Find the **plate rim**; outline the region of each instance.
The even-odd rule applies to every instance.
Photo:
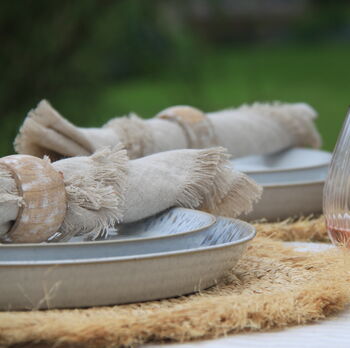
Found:
[[[245,221],[237,219],[225,217],[218,217],[219,220],[221,218],[231,220],[231,223],[245,225],[249,232],[249,235],[234,241],[210,246],[187,249],[177,250],[169,252],[163,252],[147,254],[130,255],[118,257],[107,257],[75,260],[67,259],[69,260],[43,261],[25,261],[0,262],[0,268],[7,267],[30,267],[53,266],[67,266],[76,265],[95,264],[119,262],[123,262],[138,261],[154,259],[161,259],[169,257],[175,257],[181,255],[186,255],[207,252],[213,250],[225,249],[231,246],[238,245],[251,241],[257,234],[255,226]]]
[[[288,187],[307,186],[311,186],[323,184],[325,183],[325,178],[324,180],[308,181],[304,181],[292,183],[278,184],[260,184],[260,187],[261,185],[263,189],[266,188],[277,188]]]
[[[324,150],[307,148],[295,147],[297,148],[291,148],[283,150],[279,152],[275,153],[276,154],[293,150],[297,149],[300,150],[307,150],[330,155],[329,161],[326,163],[309,166],[297,167],[285,169],[272,169],[260,170],[243,170],[245,171],[239,170],[247,174],[258,174],[277,173],[284,172],[303,171],[307,171],[312,169],[316,169],[329,166],[331,161],[332,153]],[[263,156],[274,155],[272,154],[268,154],[264,155],[260,155],[261,157]],[[234,168],[236,168],[236,165],[232,162],[231,162]],[[249,157],[251,156],[249,156],[244,156],[240,158]],[[236,159],[232,159],[233,162]]]

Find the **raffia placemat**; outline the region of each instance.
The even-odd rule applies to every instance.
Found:
[[[340,310],[350,302],[350,254],[337,248],[318,253],[298,252],[273,239],[296,240],[326,240],[326,235],[322,219],[316,220],[305,220],[292,223],[285,222],[276,224],[257,224],[258,235],[250,245],[244,256],[232,273],[215,287],[201,293],[174,299],[127,305],[76,310],[60,310],[21,312],[0,312],[0,347],[111,347],[136,346],[143,343],[166,342],[180,342],[207,338],[212,338],[244,331],[259,331],[306,323],[324,318]]]
[[[271,223],[259,223],[253,224],[256,228],[258,235],[262,237],[267,237],[275,240],[288,241],[313,242],[330,242],[327,231],[323,215],[317,218],[310,216],[308,217],[304,217],[297,219],[290,218],[281,222]]]

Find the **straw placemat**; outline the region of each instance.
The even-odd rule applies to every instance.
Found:
[[[22,312],[0,312],[0,345],[4,347],[10,346],[21,347],[108,347],[134,346],[144,343],[155,342],[186,341],[207,338],[212,338],[244,331],[258,331],[305,323],[323,318],[342,309],[350,300],[349,274],[350,254],[334,248],[320,253],[298,252],[265,235],[276,238],[279,234],[275,227],[282,228],[280,224],[258,225],[259,233],[234,271],[215,287],[199,294],[173,299],[137,304],[77,310],[61,310]],[[282,223],[283,228],[289,229],[296,239],[298,233],[306,239],[305,230],[310,229],[309,239],[323,234],[312,229],[323,223],[312,220],[290,224]]]
[[[310,216],[297,219],[288,219],[281,222],[271,223],[259,223],[253,224],[256,228],[258,235],[270,238],[275,240],[288,241],[317,242],[330,242],[327,231],[326,225],[323,216],[316,218]]]

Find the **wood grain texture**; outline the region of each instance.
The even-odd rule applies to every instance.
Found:
[[[17,218],[11,229],[7,234],[7,242],[26,243],[32,243],[45,241],[57,232],[64,219],[67,207],[65,187],[62,174],[56,171],[48,161],[27,155],[12,155],[0,159],[0,164],[6,166],[11,172],[16,182],[20,194],[23,198],[24,204],[21,205]]]
[[[217,135],[211,122],[205,113],[198,109],[190,106],[182,105],[177,106],[173,106],[165,109],[156,115],[156,117],[167,120],[177,122],[182,128],[186,136],[188,143],[188,148],[203,148],[218,145]]]

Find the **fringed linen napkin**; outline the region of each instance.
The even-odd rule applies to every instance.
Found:
[[[245,175],[228,167],[226,151],[221,148],[215,148],[203,150],[179,150],[160,153],[134,160],[128,160],[126,151],[119,146],[112,150],[105,148],[90,156],[74,157],[51,163],[47,158],[43,160],[36,157],[25,155],[15,155],[0,159],[0,240],[7,242],[40,242],[54,240],[66,240],[74,236],[82,235],[87,239],[93,239],[105,233],[119,223],[136,221],[155,214],[172,206],[180,206],[205,210],[212,213],[233,217],[251,210],[253,202],[261,196],[261,188]]]
[[[206,148],[216,146],[222,146],[228,149],[229,154],[234,157],[273,153],[290,147],[301,146],[319,147],[321,142],[320,137],[314,125],[316,113],[309,105],[303,103],[287,104],[278,103],[245,105],[235,109],[230,109],[206,114],[195,108],[187,106],[175,106],[164,110],[155,117],[145,121],[133,114],[123,117],[113,119],[101,128],[78,128],[62,117],[47,101],[42,100],[36,108],[30,111],[15,141],[15,148],[18,153],[39,156],[48,155],[55,160],[64,157],[89,155],[104,146],[113,146],[121,142],[127,150],[129,158],[137,158],[159,152],[177,149],[194,148]]]

